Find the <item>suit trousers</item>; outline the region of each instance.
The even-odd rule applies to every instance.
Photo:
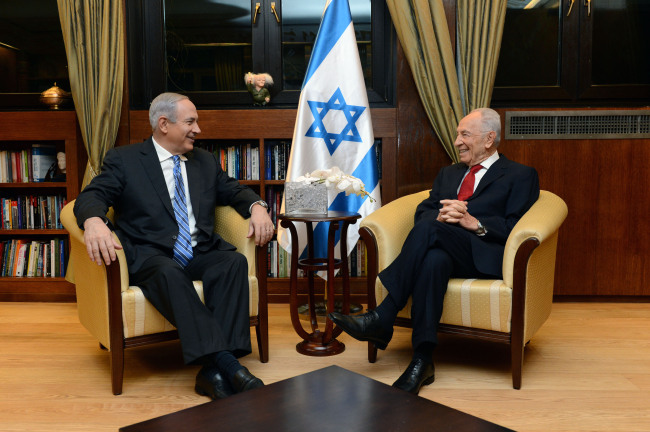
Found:
[[[378,275],[382,283],[386,288],[400,311],[407,305],[409,297],[412,297],[411,317],[413,330],[412,343],[414,348],[424,342],[437,344],[437,331],[443,308],[443,302],[450,277],[469,278],[496,277],[481,273],[474,264],[470,240],[475,234],[457,225],[437,221],[437,212],[430,212],[421,217],[408,235],[400,253],[394,261]]]
[[[245,256],[237,252],[214,249],[200,253],[194,247],[194,257],[185,269],[163,252],[146,260],[136,274],[130,274],[130,283],[141,288],[144,295],[152,304],[178,331],[186,364],[200,364],[204,362],[203,356],[226,350],[232,352],[237,358],[251,353],[249,310],[248,264]],[[205,304],[201,300],[193,286],[193,280],[202,280]]]

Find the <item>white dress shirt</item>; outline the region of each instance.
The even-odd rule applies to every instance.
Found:
[[[475,178],[474,187],[473,191],[475,191],[480,181],[490,167],[499,159],[499,155],[497,151],[490,156],[479,164],[483,167],[475,173]],[[458,193],[465,177],[466,177],[470,170],[469,166],[458,187],[457,192]]]

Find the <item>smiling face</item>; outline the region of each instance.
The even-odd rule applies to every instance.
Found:
[[[497,150],[493,143],[497,132],[482,130],[481,112],[473,112],[462,119],[459,123],[457,130],[457,137],[454,143],[459,152],[460,161],[469,166],[473,166],[480,163],[485,160]]]
[[[193,149],[195,138],[201,131],[198,125],[198,114],[195,105],[188,99],[184,99],[176,102],[176,122],[171,122],[166,116],[161,116],[158,121],[158,134],[154,134],[155,139],[161,146],[174,155],[183,154]]]

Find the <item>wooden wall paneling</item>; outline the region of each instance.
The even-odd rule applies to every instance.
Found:
[[[650,295],[650,230],[648,226],[647,219],[650,208],[650,195],[648,191],[650,184],[650,172],[647,167],[650,156],[650,140],[623,139],[619,140],[599,140],[591,142],[599,156],[599,164],[596,178],[598,195],[595,205],[598,216],[596,231],[596,291],[596,295]]]
[[[564,199],[568,206],[569,214],[560,232],[557,258],[555,292],[556,296],[600,296],[604,297],[650,296],[650,232],[645,221],[650,205],[650,196],[647,192],[650,185],[650,171],[646,166],[650,156],[650,139],[559,139],[555,140],[504,140],[499,150],[512,159],[536,168],[540,177],[540,187],[555,193]]]
[[[198,138],[209,139],[239,139],[252,137],[266,139],[292,138],[297,111],[296,109],[252,109],[250,110],[198,110],[201,133]],[[394,108],[374,108],[370,110],[372,114],[374,136],[379,138],[396,136],[395,126],[396,122],[396,114]],[[129,116],[129,139],[131,143],[141,142],[151,136],[151,127],[149,123],[147,111],[139,110],[131,110]]]
[[[538,172],[540,179],[540,188],[551,191],[564,199],[570,211],[560,233],[556,265],[556,273],[555,294],[570,293],[576,295],[588,295],[593,286],[596,262],[594,252],[596,247],[594,234],[597,226],[597,218],[592,208],[597,193],[594,189],[593,178],[584,170],[597,165],[597,154],[589,152],[584,143],[548,140],[514,141],[503,141],[498,150],[510,159],[535,168]],[[571,146],[571,150],[567,152],[567,146]],[[583,155],[582,161],[579,155]]]

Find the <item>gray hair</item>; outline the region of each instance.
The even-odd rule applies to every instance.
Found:
[[[187,96],[176,93],[167,92],[159,95],[152,101],[149,111],[149,120],[153,131],[156,130],[158,126],[158,119],[163,116],[167,118],[171,123],[175,123],[177,121],[176,114],[178,102],[185,99],[189,99]]]
[[[478,111],[481,115],[481,128],[483,132],[494,131],[496,134],[494,142],[495,147],[498,147],[501,137],[501,119],[499,114],[494,110],[490,108],[479,108],[472,110],[470,114]]]

